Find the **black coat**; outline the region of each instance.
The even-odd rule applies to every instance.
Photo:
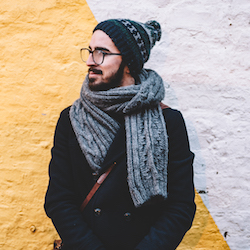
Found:
[[[139,208],[135,208],[130,195],[127,182],[125,130],[124,125],[122,125],[113,142],[102,166],[103,173],[115,160],[117,164],[82,213],[78,209],[95,182],[95,178],[80,148],[69,119],[69,107],[61,113],[56,129],[49,171],[50,179],[45,201],[45,211],[52,221],[64,243],[63,249],[110,250],[130,250],[134,249],[147,250],[159,249],[170,250],[175,249],[182,239],[187,230],[191,227],[195,211],[193,177],[193,154],[190,150],[184,121],[180,112],[169,108],[163,110],[167,128],[169,144],[168,187],[168,197],[165,201],[154,200],[149,204]]]

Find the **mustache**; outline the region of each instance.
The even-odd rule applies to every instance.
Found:
[[[102,74],[102,71],[94,68],[89,68],[88,73],[92,72],[96,74]]]

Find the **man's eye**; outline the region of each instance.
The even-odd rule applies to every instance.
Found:
[[[101,54],[106,53],[104,51],[100,50],[96,50],[96,53]]]

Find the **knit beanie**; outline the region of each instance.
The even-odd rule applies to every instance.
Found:
[[[122,55],[124,61],[128,67],[132,76],[135,77],[139,74],[144,64],[149,58],[150,52],[156,42],[160,40],[161,36],[161,28],[159,23],[152,20],[145,23],[136,22],[131,20],[125,19],[111,19],[102,22],[97,25],[93,31],[101,30],[107,34],[112,40]]]

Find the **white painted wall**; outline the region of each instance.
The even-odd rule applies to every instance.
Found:
[[[145,67],[154,69],[163,77],[167,92],[165,103],[180,110],[183,114],[187,125],[192,150],[196,153],[195,164],[195,183],[197,191],[206,192],[201,195],[206,205],[223,235],[227,232],[226,240],[232,250],[243,250],[250,249],[250,95],[250,0],[181,0],[177,1],[169,0],[126,0],[89,0],[88,3],[97,21],[113,18],[127,18],[143,22],[154,19],[160,22],[163,31],[162,40],[153,48],[150,60]]]

